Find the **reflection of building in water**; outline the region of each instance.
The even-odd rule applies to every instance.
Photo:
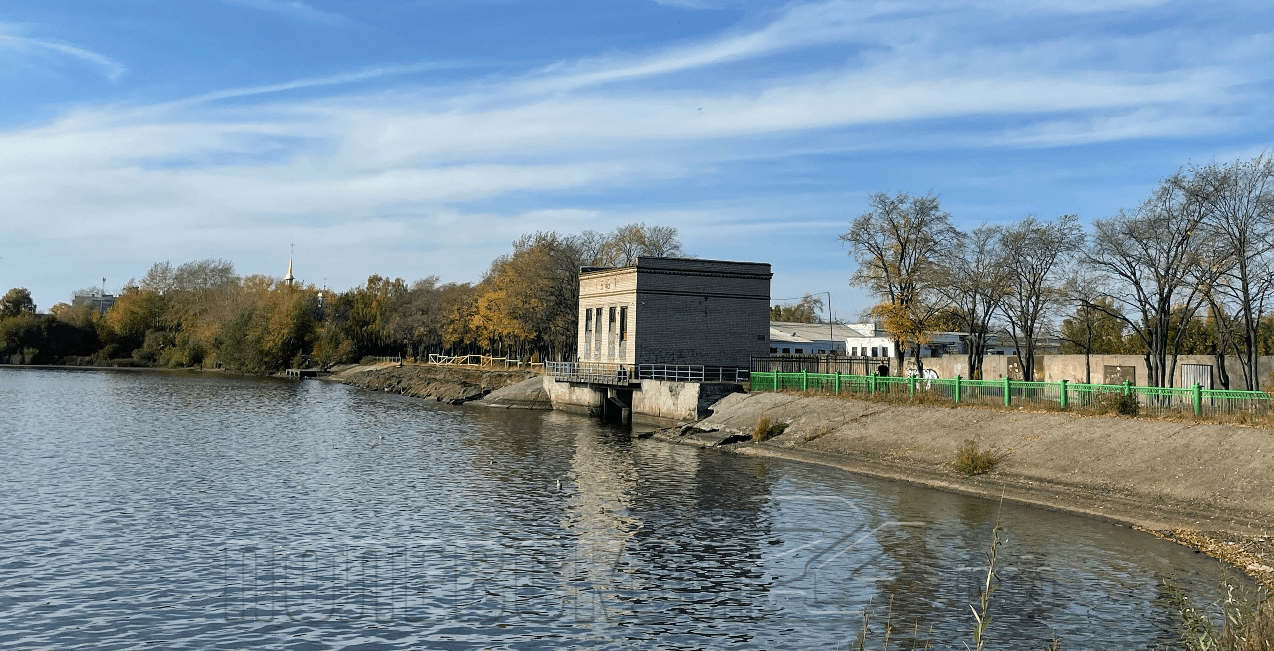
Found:
[[[773,606],[760,559],[772,537],[767,512],[771,477],[762,460],[712,456],[690,447],[631,443],[626,436],[607,436],[588,431],[577,436],[571,476],[579,493],[568,507],[567,530],[575,534],[579,561],[575,578],[578,614],[636,623],[666,622],[690,634],[705,621],[754,618]]]
[[[572,566],[565,572],[571,609],[580,620],[614,617],[620,604],[615,597],[620,593],[634,588],[619,570],[626,552],[627,542],[641,522],[630,514],[631,493],[639,481],[638,471],[633,462],[631,445],[626,438],[604,436],[589,428],[581,428],[576,436],[570,471],[570,479],[575,491],[566,507],[567,518],[562,526],[575,537],[576,548]]]

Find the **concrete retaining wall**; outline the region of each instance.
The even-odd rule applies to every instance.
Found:
[[[1126,378],[1135,378],[1134,384],[1147,385],[1148,373],[1143,356],[1138,355],[1092,355],[1089,360],[1092,382],[1119,384]],[[1085,382],[1085,355],[1042,355],[1037,357],[1037,381],[1055,382],[1065,379],[1071,382]],[[948,355],[938,358],[922,358],[925,369],[933,369],[941,378],[970,377],[964,355]],[[1014,373],[1009,367],[1017,363],[1016,356],[991,355],[984,358],[983,379],[1001,379],[1007,376],[1020,380],[1020,373]],[[1212,366],[1212,388],[1222,388],[1216,366],[1216,357],[1209,355],[1183,355],[1178,358],[1172,386],[1182,386],[1182,366],[1187,364]],[[1262,389],[1274,388],[1274,356],[1262,356],[1258,371]],[[1225,365],[1232,389],[1245,389],[1241,371],[1237,358],[1227,358]],[[903,367],[912,366],[912,360],[908,358]]]
[[[544,388],[554,409],[594,415],[600,415],[603,402],[603,394],[588,386],[555,381],[552,377],[545,376],[544,381]]]
[[[643,380],[627,389],[610,390],[619,403],[630,407],[633,420],[660,423],[671,421],[692,421],[707,415],[709,406],[725,395],[742,390],[740,385],[729,383],[692,383],[668,381]],[[544,388],[554,409],[601,416],[605,398],[608,393],[608,389],[556,381],[547,376],[544,380]]]

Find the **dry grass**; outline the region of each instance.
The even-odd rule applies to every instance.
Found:
[[[1185,647],[1191,651],[1274,651],[1274,600],[1263,591],[1251,596],[1236,595],[1236,588],[1227,582],[1223,587],[1225,596],[1217,603],[1223,623],[1219,631],[1207,613],[1193,605],[1190,599],[1175,587],[1167,586],[1168,594],[1182,614],[1182,640]]]
[[[956,458],[952,465],[957,471],[967,476],[972,476],[989,472],[1001,459],[1003,455],[993,450],[981,450],[977,441],[973,439],[968,439],[956,450]]]
[[[772,421],[768,415],[760,415],[752,433],[752,440],[755,442],[762,442],[780,435],[788,428],[786,423]]]

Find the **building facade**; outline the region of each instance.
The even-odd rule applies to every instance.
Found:
[[[753,355],[766,355],[769,349],[770,264],[760,263],[640,256],[634,266],[602,269],[586,268],[581,271],[577,352],[578,361],[633,365],[650,364],[714,366],[747,368]]]

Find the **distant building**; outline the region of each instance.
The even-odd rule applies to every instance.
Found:
[[[72,306],[77,306],[86,305],[104,315],[114,304],[117,297],[114,295],[108,294],[103,291],[78,291],[73,294],[72,301]]]
[[[577,353],[579,361],[633,365],[650,364],[714,366],[747,368],[753,355],[765,355],[769,348],[770,264],[762,263],[640,256],[634,266],[618,268],[587,268],[581,269]]]
[[[826,354],[846,355],[847,351],[847,341],[851,338],[861,337],[861,332],[857,329],[860,324],[849,325],[843,324],[809,323],[770,321],[770,354],[791,354],[795,355]]]
[[[858,334],[846,337],[846,343],[850,356],[876,356],[873,350],[880,352],[880,356],[887,357],[891,355],[894,343],[888,332],[883,329],[877,329],[873,323],[851,324],[848,328]],[[920,346],[920,356],[924,358],[935,358],[950,355],[967,355],[969,348],[969,333],[961,332],[937,332],[930,334],[928,342]],[[1009,335],[1002,333],[992,333],[986,337],[984,355],[1017,355],[1017,347]],[[1055,338],[1049,337],[1036,340],[1037,352],[1041,354],[1055,354],[1060,352],[1060,342]],[[910,357],[912,351],[908,349],[903,352]]]

